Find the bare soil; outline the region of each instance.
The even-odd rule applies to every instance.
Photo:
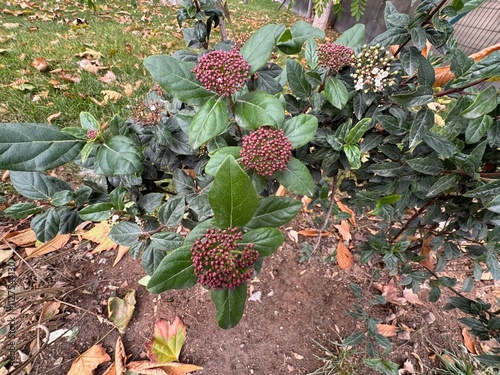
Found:
[[[60,328],[79,327],[79,332],[74,341],[69,342],[62,338],[42,349],[32,364],[32,374],[66,374],[75,358],[93,345],[101,342],[112,359],[115,345],[119,333],[107,320],[107,301],[110,296],[124,296],[127,290],[135,289],[137,302],[134,314],[122,337],[130,361],[146,359],[145,343],[152,338],[155,321],[160,318],[172,321],[178,315],[187,327],[187,340],[181,355],[181,361],[204,367],[195,374],[223,375],[234,374],[278,375],[311,373],[324,364],[317,356],[324,357],[324,352],[317,343],[335,351],[332,341],[338,342],[357,330],[364,330],[364,325],[348,316],[344,311],[358,301],[349,288],[350,281],[359,284],[367,296],[380,294],[375,285],[389,283],[387,275],[377,281],[373,279],[376,265],[361,265],[357,262],[349,270],[341,270],[333,261],[323,261],[337,247],[334,237],[325,238],[313,258],[303,263],[299,263],[301,242],[304,238],[299,237],[298,243],[290,239],[271,257],[265,259],[262,271],[250,282],[249,295],[261,291],[260,301],[248,301],[244,317],[235,328],[224,330],[217,326],[214,307],[211,302],[209,292],[199,285],[189,290],[165,292],[159,295],[152,295],[137,281],[144,276],[140,263],[127,255],[113,268],[115,253],[90,254],[94,245],[90,243],[73,243],[58,251],[32,260],[29,267],[23,263],[17,273],[31,274],[30,278],[23,277],[24,289],[47,287],[31,272],[32,268],[50,285],[63,287],[55,296],[62,302],[59,314],[46,324],[50,331]],[[461,331],[463,327],[457,322],[458,312],[441,310],[446,298],[435,304],[427,303],[425,285],[417,302],[400,305],[392,303],[371,307],[364,303],[368,313],[386,324],[399,326],[398,335],[389,338],[394,347],[388,358],[402,366],[406,360],[410,360],[418,374],[433,374],[438,364],[431,347],[456,351],[463,342]],[[355,374],[375,374],[362,365],[363,353],[362,347],[349,361],[358,364]],[[475,293],[486,295],[499,292],[498,287],[484,282],[476,286]],[[29,343],[37,329],[26,332],[27,339],[21,350],[25,353],[30,353]],[[98,366],[96,374],[103,374],[109,364]],[[468,272],[459,266],[455,272],[462,277]]]

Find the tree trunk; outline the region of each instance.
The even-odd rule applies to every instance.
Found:
[[[329,17],[332,10],[332,0],[329,0],[326,6],[323,10],[323,12],[319,18],[316,14],[313,21],[312,26],[316,27],[322,30],[326,30],[328,23]]]

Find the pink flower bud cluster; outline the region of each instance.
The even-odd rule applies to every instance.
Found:
[[[319,65],[325,68],[329,68],[331,71],[336,72],[340,71],[343,67],[352,65],[354,63],[353,56],[353,50],[346,46],[339,44],[330,43],[326,43],[319,46],[317,50],[318,60]]]
[[[275,129],[268,127],[261,127],[242,138],[242,147],[240,153],[242,165],[247,169],[251,168],[255,170],[257,174],[266,177],[271,177],[275,172],[285,171],[291,158],[292,145],[290,141],[285,135],[282,129]]]
[[[98,131],[96,130],[91,129],[86,132],[86,137],[91,140],[96,138],[98,134]]]
[[[192,71],[205,88],[216,93],[222,97],[229,96],[242,88],[247,81],[250,64],[244,60],[241,54],[234,49],[230,51],[217,50],[207,53],[200,58],[197,65]]]
[[[251,278],[254,271],[253,266],[259,257],[259,253],[254,248],[254,244],[246,244],[242,249],[237,242],[242,239],[242,232],[237,228],[229,228],[225,230],[211,228],[203,235],[191,245],[192,259],[194,270],[199,282],[207,288],[218,289],[234,289],[244,282]]]
[[[386,87],[394,85],[396,82],[392,76],[398,72],[391,72],[391,63],[395,57],[391,56],[387,56],[387,51],[378,45],[372,46],[363,45],[361,52],[354,56],[355,62],[354,66],[356,69],[355,73],[351,74],[355,81],[356,81],[355,88],[358,91],[364,90],[365,94],[370,91],[378,92],[383,91]]]

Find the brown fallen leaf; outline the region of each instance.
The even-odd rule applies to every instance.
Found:
[[[133,95],[134,91],[134,90],[131,84],[130,83],[126,83],[128,84],[122,85],[119,86],[123,89],[125,96],[130,97]]]
[[[434,254],[433,254],[431,242],[434,237],[434,236],[430,235],[425,237],[422,241],[422,245],[420,255],[425,256],[427,257],[423,260],[419,262],[419,263],[425,267],[426,267],[431,270],[433,270],[435,266],[433,262],[433,260]]]
[[[35,58],[31,63],[30,65],[40,72],[45,72],[49,70],[50,69],[50,65],[47,61],[46,59],[39,57],[40,58]]]
[[[377,332],[383,336],[386,337],[390,337],[395,336],[397,335],[398,327],[394,325],[384,324],[377,324]]]
[[[399,290],[396,286],[393,278],[392,277],[388,284],[385,285],[381,284],[376,284],[375,286],[378,290],[382,292],[381,294],[385,297],[387,302],[399,305],[405,305],[407,302],[406,298],[400,297],[399,294]]]
[[[57,301],[47,301],[42,308],[40,315],[40,321],[43,322],[49,320],[54,316],[58,314],[61,303]]]
[[[50,125],[51,123],[51,121],[61,116],[62,114],[62,112],[58,112],[58,113],[53,114],[49,116],[48,116],[47,121]]]
[[[99,252],[113,250],[119,246],[108,237],[111,226],[107,221],[102,221],[94,226],[91,230],[82,232],[77,230],[76,234],[81,236],[84,239],[97,243],[98,245],[94,250],[93,248],[92,254],[101,253]]]
[[[112,90],[102,90],[101,93],[104,97],[104,103],[106,104],[110,102],[115,102],[122,98],[122,94]]]
[[[318,235],[318,230],[316,229],[305,229],[297,232],[297,234],[301,235],[305,237],[317,237]],[[327,231],[323,231],[322,233],[321,231],[321,237],[325,237],[330,236],[333,234]]]
[[[158,364],[147,361],[136,361],[128,364],[127,367],[128,370],[144,375],[184,375],[188,373],[193,371],[202,370],[202,367],[197,366],[189,364],[185,364],[174,362],[166,363],[162,364]]]
[[[64,234],[62,235],[58,235],[51,240],[38,247],[34,248],[26,248],[27,255],[26,259],[37,257],[42,255],[47,254],[60,249],[65,246],[68,242],[72,234]]]
[[[403,296],[406,300],[407,301],[411,303],[411,304],[424,306],[425,305],[420,299],[417,294],[413,293],[413,290],[410,288],[407,288],[403,289]]]
[[[338,241],[337,252],[337,262],[340,268],[343,269],[348,269],[352,266],[353,262],[353,258],[352,254],[342,241]]]
[[[348,221],[346,220],[341,220],[341,223],[337,225],[335,223],[334,227],[338,230],[340,235],[342,238],[342,240],[346,241],[348,244],[352,239],[352,237],[350,231],[350,226]]]
[[[341,200],[336,197],[335,200],[336,203],[341,211],[350,214],[349,222],[355,227],[356,225],[355,215],[354,211],[349,208],[342,203]]]
[[[94,370],[101,364],[107,362],[111,360],[110,356],[108,355],[102,345],[98,344],[93,346],[74,360],[70,369],[67,375],[94,375],[95,371]]]
[[[478,354],[474,340],[473,340],[468,331],[467,328],[463,328],[462,331],[462,335],[464,343],[464,345],[468,350],[471,354],[477,355]]]
[[[135,296],[136,290],[128,290],[123,299],[118,297],[112,297],[108,299],[108,318],[120,332],[120,333],[124,333],[125,330],[132,317],[135,307],[136,301]]]
[[[23,230],[9,233],[3,237],[9,242],[21,247],[33,246],[36,242],[36,234],[32,229],[28,228]]]
[[[116,75],[111,71],[107,71],[105,75],[103,77],[99,77],[98,79],[103,82],[108,84],[112,82],[116,81]]]
[[[126,371],[126,355],[124,346],[122,340],[120,336],[118,336],[115,346],[115,363],[114,363],[116,368],[115,371],[116,375],[125,375]]]
[[[112,267],[115,267],[123,257],[126,253],[127,254],[130,248],[131,247],[120,245],[119,244],[117,254],[113,264]]]
[[[79,76],[74,76],[70,74],[63,71],[62,71],[57,75],[64,81],[76,83],[78,83],[81,81],[81,77]]]

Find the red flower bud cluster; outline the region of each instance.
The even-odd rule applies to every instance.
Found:
[[[86,132],[86,137],[89,139],[95,139],[98,134],[98,131],[96,130],[91,129]]]
[[[277,130],[269,127],[261,127],[242,138],[242,147],[240,153],[242,165],[246,168],[251,168],[255,170],[258,175],[265,176],[272,176],[275,172],[285,171],[291,158],[292,145],[290,141],[284,134],[282,129]]]
[[[192,256],[191,258],[194,266],[194,270],[199,282],[207,288],[218,289],[234,289],[244,282],[251,278],[254,271],[253,266],[259,257],[259,253],[254,248],[254,244],[246,244],[242,249],[237,242],[242,239],[242,232],[237,228],[229,228],[225,230],[211,228],[204,235],[193,243],[191,247]]]
[[[344,66],[351,65],[354,63],[353,54],[353,50],[346,46],[339,44],[330,43],[326,43],[319,46],[317,50],[318,60],[319,65],[325,68],[329,68],[331,71],[336,72],[340,71]]]
[[[231,95],[242,88],[247,81],[250,64],[244,60],[241,54],[235,50],[228,51],[216,50],[203,55],[199,60],[197,65],[192,71],[205,88],[216,93],[222,97]]]

